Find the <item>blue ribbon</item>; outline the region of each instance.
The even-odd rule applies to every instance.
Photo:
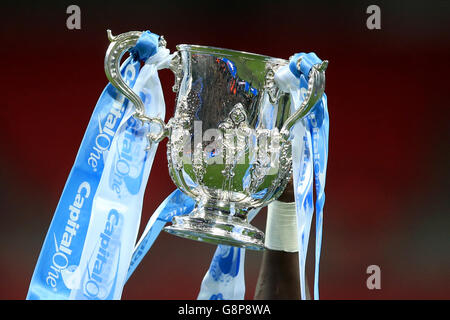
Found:
[[[127,276],[127,282],[144,257],[151,248],[154,242],[167,222],[171,222],[174,216],[189,214],[194,208],[196,202],[178,189],[176,189],[162,202],[154,213],[153,213],[146,226],[140,240],[138,242],[133,254]]]
[[[81,144],[73,166],[67,180],[42,247],[30,284],[27,299],[31,300],[42,299],[54,299],[63,300],[69,298],[71,291],[66,275],[70,274],[79,265],[90,221],[93,202],[103,171],[109,149],[128,107],[128,100],[112,85],[108,84],[103,91],[95,107]],[[128,86],[133,87],[140,70],[140,61],[130,57],[121,65],[121,74]],[[140,43],[137,58],[142,59],[155,53],[156,36],[145,33]]]
[[[157,52],[159,40],[159,36],[149,31],[145,31],[139,38],[135,46],[129,50],[130,53],[135,61],[145,61],[152,56]]]
[[[319,299],[319,285],[318,287],[320,257],[322,240],[323,222],[323,209],[325,201],[325,194],[324,190],[325,186],[328,151],[329,119],[326,94],[324,93],[321,100],[319,100],[309,113],[304,123],[308,131],[308,135],[305,138],[311,146],[312,151],[305,147],[305,152],[312,156],[311,160],[313,165],[314,181],[316,196],[315,206],[316,210],[316,230],[315,253],[314,299]],[[301,278],[303,281],[302,287],[304,288],[304,261],[301,257],[303,254],[305,259],[309,234],[310,222],[310,218],[306,212],[306,217],[303,212],[308,209],[301,204],[312,203],[312,184],[305,189],[300,186],[304,181],[298,177],[295,177],[297,181],[296,190],[296,201],[297,217],[307,220],[303,223],[306,227],[299,235],[304,245],[302,249],[306,252],[299,252]],[[322,63],[315,53],[300,53],[293,56],[288,67],[294,75],[300,79],[300,89],[306,90],[308,85],[309,73],[313,65]],[[300,64],[300,71],[297,69],[298,59],[301,59]],[[300,189],[305,190],[303,194],[299,193]],[[304,291],[302,295],[304,298]]]
[[[246,250],[242,248],[225,245],[218,245],[208,269],[202,281],[200,290],[197,300],[243,300],[245,296],[245,289],[244,268],[245,254]],[[259,212],[261,208],[257,208],[250,211],[248,215],[248,220],[250,223]]]

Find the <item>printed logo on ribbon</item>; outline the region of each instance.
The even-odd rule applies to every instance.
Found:
[[[134,195],[138,193],[140,189],[143,177],[144,164],[147,157],[147,151],[142,147],[142,143],[136,143],[136,139],[145,140],[145,134],[146,130],[140,125],[140,121],[131,116],[125,124],[124,133],[119,136],[117,140],[117,147],[118,153],[114,154],[114,158],[113,162],[114,172],[110,177],[110,186],[120,199],[122,193],[126,191],[127,192]]]

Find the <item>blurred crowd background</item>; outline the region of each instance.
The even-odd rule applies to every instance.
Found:
[[[286,58],[297,52],[316,52],[319,57],[329,60],[326,89],[330,118],[330,137],[322,254],[320,269],[320,292],[323,299],[450,299],[449,192],[449,103],[450,3],[446,1],[217,1],[109,1],[2,1],[0,25],[1,60],[0,140],[0,299],[24,299],[42,244],[92,111],[107,81],[102,66],[107,45],[106,28],[116,34],[133,30],[150,30],[165,37],[171,50],[181,43],[215,46]],[[215,249],[212,245],[186,240],[163,232],[124,289],[123,299],[195,299]],[[168,175],[165,140],[159,148],[146,192],[141,231],[153,211],[175,188]],[[261,252],[246,252],[246,298],[252,300],[262,256]],[[173,115],[175,95],[171,90],[174,79],[170,71],[159,72],[166,96],[167,120]],[[68,30],[66,7],[75,3],[81,8],[81,30]],[[381,30],[368,30],[366,7],[375,3],[381,8]],[[381,270],[381,290],[369,290],[366,285],[368,265],[378,265]],[[314,240],[310,240],[308,279],[313,280]],[[264,209],[253,223],[264,231],[266,213]]]

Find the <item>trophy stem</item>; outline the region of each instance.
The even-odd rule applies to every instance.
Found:
[[[173,218],[172,225],[164,228],[166,232],[185,238],[215,244],[221,244],[239,247],[254,250],[264,250],[264,233],[248,223],[246,219],[236,215],[229,215],[225,214],[219,209],[201,207],[197,207],[191,214],[184,216],[176,216]]]

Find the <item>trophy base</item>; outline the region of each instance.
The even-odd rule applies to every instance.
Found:
[[[244,220],[237,217],[220,215],[212,213],[200,214],[192,213],[194,214],[183,216],[176,216],[173,218],[172,225],[164,228],[164,231],[181,237],[213,244],[220,244],[234,246],[254,250],[264,250],[264,233],[258,229],[249,224]]]

